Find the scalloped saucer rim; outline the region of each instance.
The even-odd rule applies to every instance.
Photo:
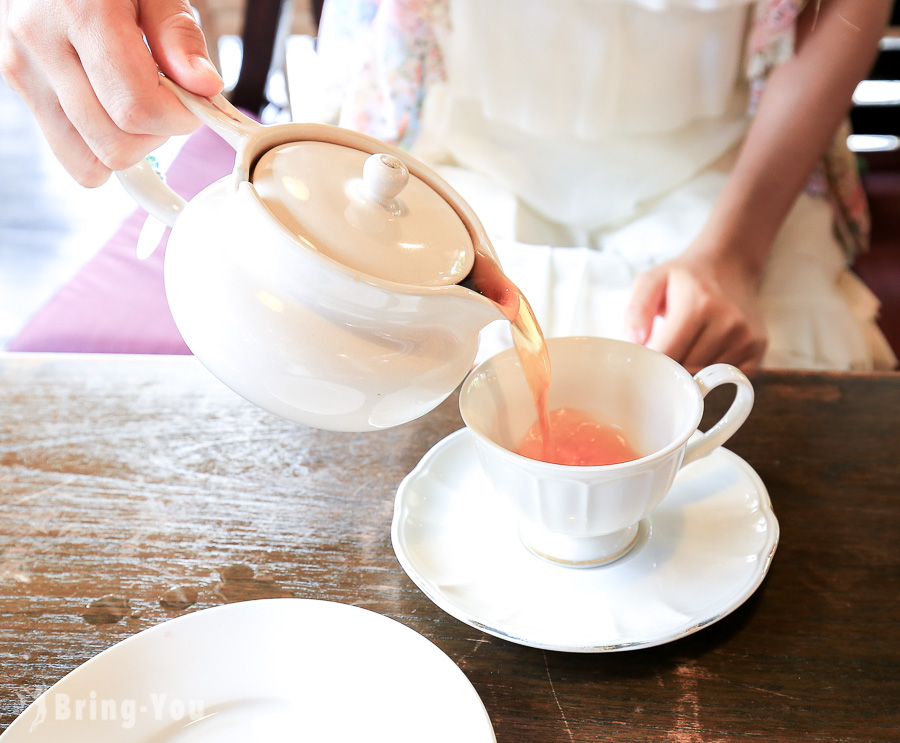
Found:
[[[648,519],[641,522],[638,542],[628,555],[611,564],[584,570],[554,565],[533,555],[520,541],[514,512],[490,487],[477,461],[473,434],[463,427],[434,445],[401,483],[397,491],[391,533],[395,553],[404,571],[430,600],[453,617],[484,632],[525,646],[568,652],[609,652],[656,646],[684,637],[712,624],[738,608],[757,590],[767,573],[778,544],[779,526],[764,484],[752,467],[734,453],[722,447],[680,471],[667,497]],[[477,506],[482,509],[481,519],[472,518]]]

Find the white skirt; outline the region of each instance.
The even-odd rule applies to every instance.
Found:
[[[713,167],[651,205],[638,218],[616,228],[585,235],[570,235],[572,247],[559,247],[567,228],[547,223],[503,189],[471,171],[445,166],[438,170],[466,199],[485,223],[504,270],[530,302],[546,336],[591,335],[624,338],[624,316],[636,275],[681,253],[698,234],[726,180],[727,172]],[[761,303],[770,337],[763,367],[829,370],[883,370],[896,368],[897,360],[876,324],[879,301],[848,267],[842,250],[833,233],[830,206],[823,200],[804,193],[798,199],[775,242],[761,286]],[[482,332],[479,361],[511,344],[507,322],[493,323]],[[544,231],[548,245],[533,239]],[[530,242],[518,240],[525,229]]]

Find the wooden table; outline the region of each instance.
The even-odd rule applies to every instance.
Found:
[[[758,401],[749,421],[728,446],[756,468],[769,489],[782,530],[780,546],[764,586],[733,614],[693,635],[653,649],[594,655],[554,653],[512,644],[463,625],[431,604],[398,566],[389,538],[395,488],[430,446],[461,425],[453,398],[419,422],[376,434],[340,434],[309,429],[272,417],[229,392],[192,358],[5,355],[0,364],[0,731],[42,691],[95,654],[128,636],[183,613],[229,602],[276,595],[323,598],[365,607],[398,620],[429,638],[457,663],[482,697],[500,741],[899,741],[900,726],[900,375],[759,374],[754,380]]]

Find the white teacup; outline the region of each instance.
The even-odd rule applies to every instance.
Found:
[[[753,388],[746,376],[730,364],[709,365],[692,377],[682,366],[661,353],[627,342],[594,337],[569,337],[548,339],[552,373],[549,395],[550,410],[565,407],[581,410],[597,420],[620,426],[639,458],[618,464],[587,466],[562,465],[533,460],[513,452],[536,419],[536,408],[516,351],[509,348],[481,364],[470,373],[461,387],[460,410],[466,425],[475,437],[479,460],[493,488],[511,503],[519,518],[521,539],[532,552],[553,562],[574,567],[591,567],[608,563],[625,555],[637,541],[640,522],[652,512],[669,490],[680,468],[706,455],[725,442],[745,421],[753,405]],[[703,399],[710,390],[727,382],[738,387],[735,399],[723,417],[705,433],[697,431],[704,409]]]

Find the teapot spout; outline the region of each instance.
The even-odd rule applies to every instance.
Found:
[[[474,260],[470,272],[459,284],[487,300],[495,312],[514,324],[525,315],[534,320],[531,309],[522,293],[503,271],[497,254],[483,225],[469,204],[445,181],[432,173],[432,186],[450,203],[465,226],[474,247]],[[494,315],[491,320],[500,319]]]
[[[489,243],[485,241],[476,247],[476,257],[472,270],[460,284],[466,288],[487,300],[495,312],[511,322],[515,322],[520,315],[523,305],[528,305],[521,291],[503,272],[499,262]]]

